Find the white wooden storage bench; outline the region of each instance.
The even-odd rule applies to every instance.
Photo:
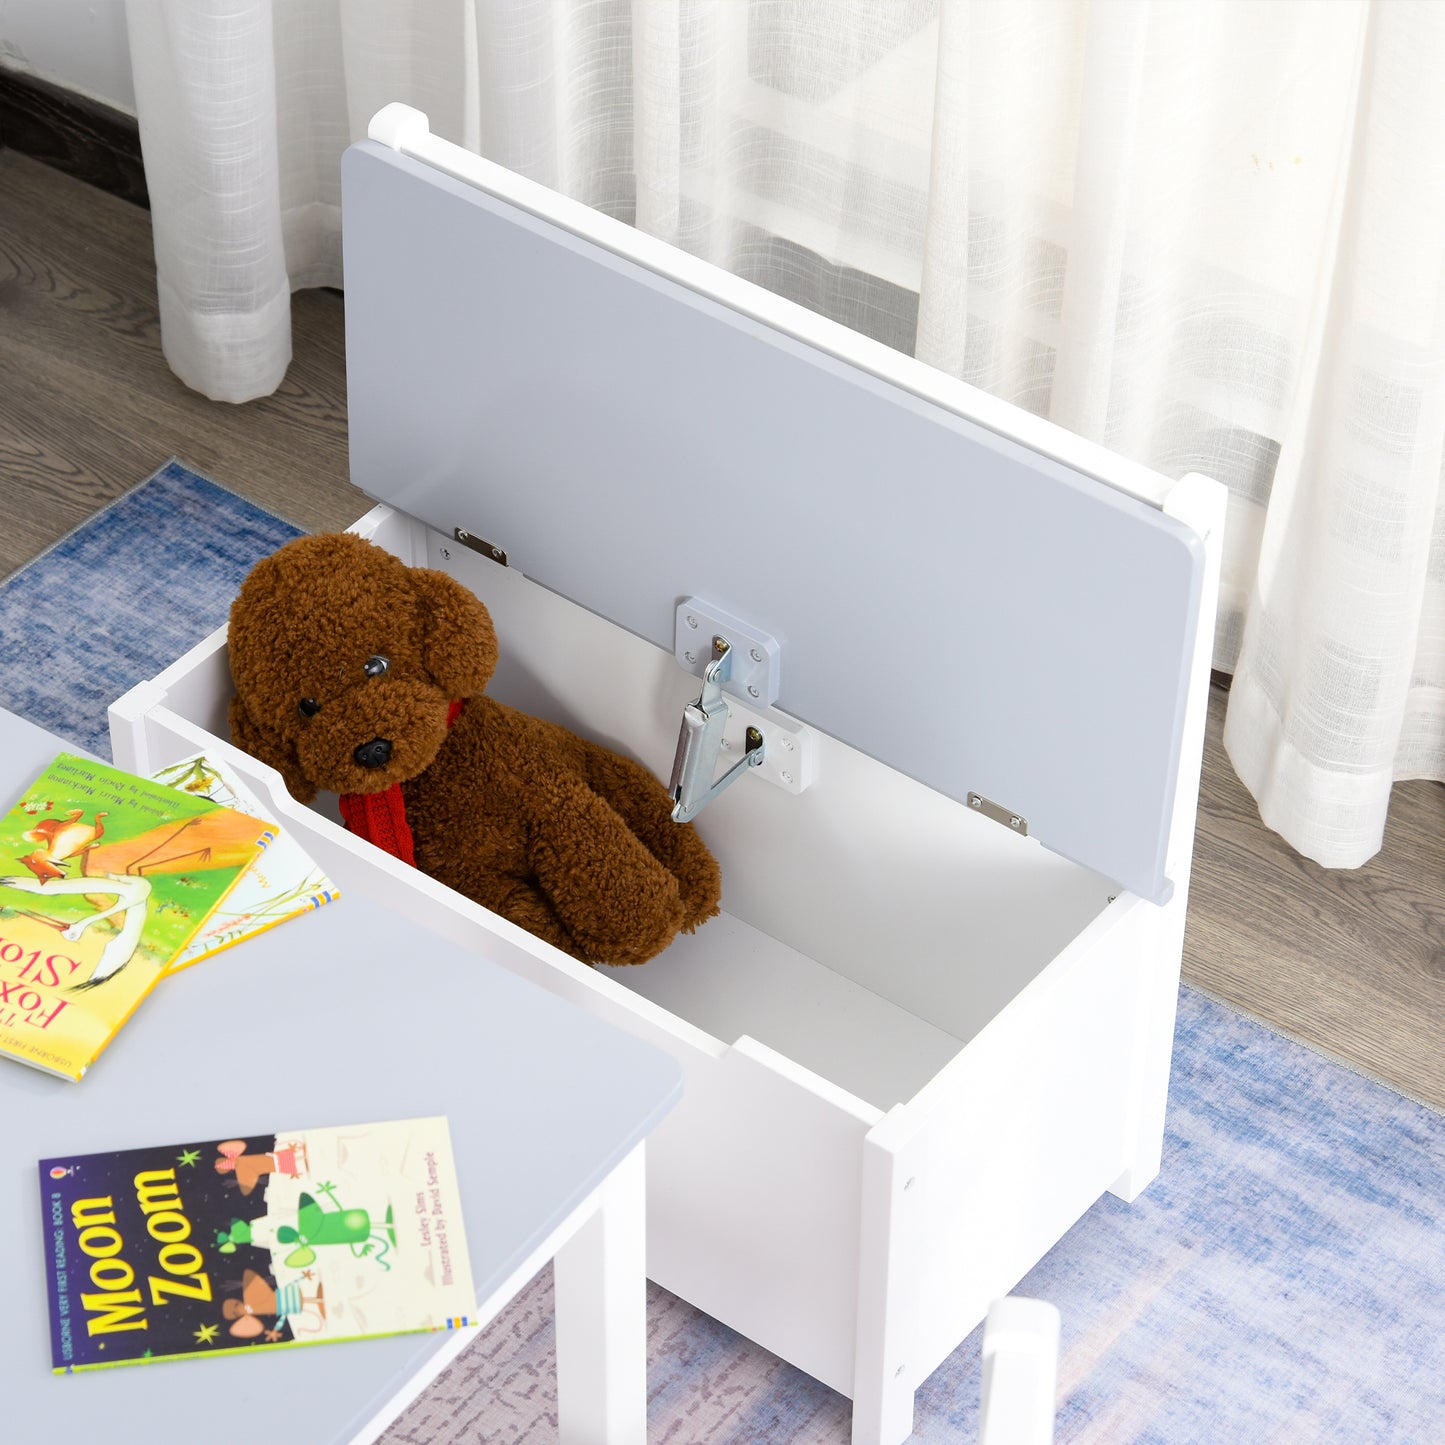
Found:
[[[644,967],[589,969],[335,828],[333,845],[370,861],[379,898],[672,1053],[686,1069],[685,1097],[649,1143],[648,1274],[656,1281],[854,1400],[854,1440],[897,1443],[911,1431],[913,1391],[1105,1190],[1132,1199],[1158,1171],[1188,885],[1223,513],[1223,489],[1201,476],[1170,482],[434,139],[417,112],[388,106],[344,163],[352,477],[380,503],[355,528],[411,563],[443,569],[473,588],[492,611],[503,651],[493,694],[637,756],[664,778],[713,636],[733,632],[725,766],[743,755],[746,725],[763,734],[763,757],[699,812],[696,823],[724,867],[724,913]],[[116,761],[145,772],[227,734],[228,668],[223,630],[112,708]],[[228,754],[267,794],[281,822],[300,810],[265,766]]]

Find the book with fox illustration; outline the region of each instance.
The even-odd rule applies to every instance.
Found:
[[[66,1078],[79,1079],[161,976],[272,840],[275,830],[253,817],[74,754],[60,753],[0,820],[0,1053]]]
[[[275,839],[166,970],[172,973],[281,923],[339,898],[339,888],[293,838],[280,829]],[[223,761],[199,752],[153,774],[157,781],[260,818],[266,811],[262,801]]]
[[[53,1370],[58,1373],[139,1362],[459,1327],[471,1323],[475,1301],[447,1119],[437,1117],[267,1133],[40,1160],[43,1247],[48,1279]]]

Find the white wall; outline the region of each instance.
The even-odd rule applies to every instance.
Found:
[[[31,74],[135,115],[135,99],[125,21],[124,0],[0,0],[0,66]]]

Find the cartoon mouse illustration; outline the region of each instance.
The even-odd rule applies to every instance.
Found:
[[[244,1340],[263,1336],[273,1343],[281,1338],[280,1327],[289,1321],[295,1333],[318,1334],[326,1317],[323,1286],[318,1282],[314,1296],[305,1294],[302,1282],[298,1280],[275,1289],[262,1274],[247,1268],[239,1285],[228,1281],[227,1289],[239,1289],[239,1296],[227,1297],[222,1303],[223,1318],[231,1322],[228,1333]],[[309,1326],[303,1330],[298,1327],[303,1319]],[[275,1321],[270,1327],[264,1323],[268,1318]]]
[[[262,1178],[271,1173],[280,1173],[294,1178],[300,1176],[305,1166],[306,1152],[304,1144],[291,1144],[268,1153],[246,1154],[246,1140],[226,1140],[217,1146],[220,1157],[213,1163],[216,1173],[234,1178],[243,1196],[249,1196]]]

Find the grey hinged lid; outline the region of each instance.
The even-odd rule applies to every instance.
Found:
[[[776,637],[782,647],[778,707],[961,802],[973,791],[1022,816],[1042,844],[1153,900],[1169,896],[1164,861],[1202,583],[1203,547],[1191,529],[1153,507],[964,414],[975,394],[953,382],[947,407],[879,374],[880,347],[862,345],[869,369],[838,354],[849,332],[469,156],[482,185],[369,140],[352,147],[342,162],[351,476],[358,487],[447,533],[460,525],[504,549],[526,575],[671,652],[676,604],[696,596]]]

